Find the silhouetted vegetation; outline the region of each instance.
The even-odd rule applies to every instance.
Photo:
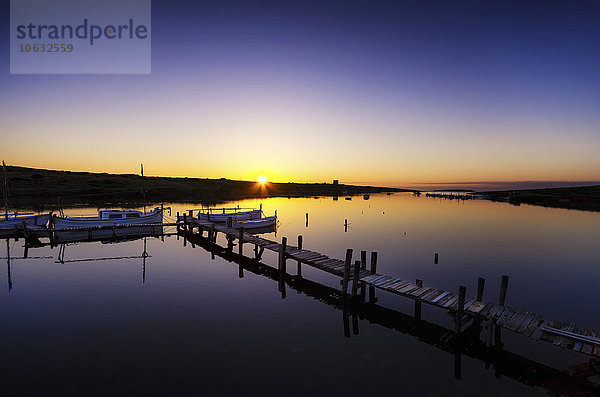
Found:
[[[13,166],[7,166],[8,181],[11,205],[17,207],[51,207],[57,204],[60,197],[63,204],[92,204],[96,205],[117,204],[138,204],[143,202],[143,185],[148,189],[147,198],[148,202],[199,202],[207,204],[216,204],[226,201],[248,198],[263,197],[286,197],[333,196],[394,191],[406,191],[401,189],[326,183],[305,184],[301,183],[267,183],[263,185],[256,182],[222,179],[147,177],[144,183],[140,175],[79,172],[48,170]]]

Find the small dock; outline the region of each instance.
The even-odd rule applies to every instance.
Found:
[[[209,244],[214,244],[218,232],[226,236],[229,251],[233,249],[233,241],[237,240],[239,256],[243,257],[244,244],[254,245],[254,259],[261,260],[264,249],[278,253],[278,269],[282,276],[287,275],[287,260],[294,260],[297,264],[296,277],[302,277],[302,265],[307,265],[341,278],[341,294],[354,299],[365,299],[367,286],[369,290],[369,300],[373,299],[377,289],[415,301],[415,313],[420,318],[421,304],[430,305],[448,312],[454,317],[455,333],[460,334],[464,326],[470,322],[477,323],[487,323],[488,332],[486,344],[490,347],[494,333],[499,334],[499,329],[503,328],[535,340],[544,341],[559,347],[571,350],[595,357],[600,355],[600,334],[595,331],[581,328],[570,322],[556,321],[533,311],[516,309],[505,304],[509,278],[503,275],[498,302],[486,302],[482,300],[486,279],[479,278],[475,297],[466,296],[466,287],[460,286],[456,292],[448,291],[424,285],[422,280],[409,281],[398,277],[377,273],[377,252],[371,252],[369,265],[367,270],[367,251],[361,251],[359,260],[353,261],[353,249],[348,249],[344,260],[330,257],[321,253],[303,248],[303,236],[298,236],[298,245],[289,245],[285,236],[279,242],[252,235],[241,228],[236,229],[212,222],[200,221],[192,217],[183,216],[183,221],[177,223],[178,232],[184,234],[193,245],[192,236],[204,237],[206,231]]]

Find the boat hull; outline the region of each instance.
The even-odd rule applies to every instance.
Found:
[[[38,215],[10,217],[8,220],[2,218],[0,221],[0,236],[11,235],[14,233],[15,227],[21,229],[24,221],[27,229],[35,230],[46,229],[46,226],[50,218],[50,214],[42,214]]]
[[[244,221],[236,221],[232,222],[232,228],[243,228],[246,230],[268,228],[275,226],[277,222],[277,216],[273,216],[271,217],[267,217],[259,219]]]
[[[233,213],[217,213],[213,214],[201,213],[198,214],[198,220],[203,221],[208,221],[212,222],[221,223],[226,222],[229,217],[234,221],[240,221],[247,220],[260,219],[262,215],[261,210],[251,210],[253,211],[248,211]]]
[[[161,210],[144,215],[138,218],[120,219],[102,219],[90,217],[75,217],[71,218],[57,217],[53,217],[54,229],[60,229],[85,228],[94,227],[110,227],[114,225],[135,225],[158,224],[162,223],[163,218],[163,214]]]

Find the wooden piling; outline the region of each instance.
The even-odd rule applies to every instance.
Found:
[[[285,250],[286,252],[287,238],[282,236],[282,241],[280,245],[278,266],[279,270],[279,290],[281,294],[282,299],[285,299],[286,296],[285,285],[286,265]]]
[[[239,252],[239,256],[242,257],[243,255],[243,239],[244,229],[242,226],[239,230],[238,244]]]
[[[461,332],[462,323],[462,319],[464,312],[464,308],[466,292],[466,287],[464,286],[460,286],[459,289],[458,302],[458,306],[455,315],[455,333],[458,333],[457,334]]]
[[[507,275],[503,275],[501,281],[501,285],[499,297],[499,305],[504,307],[505,303],[506,295],[507,291],[509,276]]]
[[[302,277],[302,273],[301,262],[299,259],[297,262],[297,275],[298,277]],[[298,249],[301,250],[303,245],[303,237],[302,235],[298,235]]]
[[[307,211],[306,216],[306,222],[305,227],[308,227],[309,225],[309,214]]]
[[[476,300],[481,302],[483,298],[483,295],[485,283],[485,278],[479,277],[478,279],[478,283],[476,296]]]
[[[438,264],[439,257],[438,253],[435,253],[434,258],[434,264]]]
[[[371,254],[371,261],[370,270],[371,274],[376,274],[377,270],[377,261],[378,253],[374,251]]]
[[[342,283],[342,294],[345,295],[347,294],[348,290],[349,277],[350,273],[352,256],[353,250],[351,249],[347,249],[346,254],[344,270],[343,278]]]
[[[287,238],[286,237],[282,237],[282,241],[280,245],[279,254],[279,258],[278,265],[279,271],[285,273],[286,269],[286,261],[285,254],[287,242]]]
[[[376,274],[377,268],[377,252],[373,251],[371,254],[370,273],[372,274]],[[375,287],[371,285],[369,285],[369,302],[373,302],[374,304],[375,298]]]
[[[414,317],[419,320],[421,319],[421,314],[422,310],[421,306],[421,302],[419,298],[416,298],[414,304]],[[418,287],[422,287],[423,285],[423,281],[419,279],[416,279],[415,283]]]
[[[361,252],[361,270],[366,270],[367,258],[367,251],[363,250]]]
[[[358,260],[356,260],[354,266],[353,273],[352,294],[352,298],[355,298],[357,294],[359,282],[359,278],[361,262]]]

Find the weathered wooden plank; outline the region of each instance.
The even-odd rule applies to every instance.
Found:
[[[561,345],[560,343],[561,348],[566,348],[574,343],[571,339],[565,336],[563,336],[562,341]],[[572,333],[575,327],[575,323],[571,323],[564,329],[568,332]]]
[[[470,298],[465,301],[463,309],[465,310],[473,304],[476,300],[475,298]]]
[[[484,307],[479,313],[480,316],[487,317],[490,311],[490,309],[494,307],[494,304],[492,303],[486,303]]]
[[[531,322],[523,334],[528,337],[532,337],[531,336],[536,329],[538,329],[538,326],[544,323],[543,316],[542,314],[538,313]]]
[[[515,314],[515,310],[509,307],[507,307],[502,313],[502,315],[498,318],[497,323],[497,325],[502,326]]]
[[[432,300],[431,299],[431,303],[438,303],[438,302],[449,294],[451,293],[448,291],[444,291],[444,292],[436,297]]]
[[[394,292],[395,291],[398,291],[407,286],[411,284],[411,282],[404,280],[400,283],[393,287]]]
[[[416,290],[411,292],[410,294],[416,297],[419,297],[428,291],[432,290],[431,289],[430,287],[422,287]]]
[[[534,318],[536,314],[533,312],[528,312],[527,316],[526,316],[516,329],[515,331],[518,333],[523,334],[524,332],[527,328]]]
[[[466,310],[471,313],[477,314],[482,310],[483,310],[486,305],[484,302],[476,301]]]
[[[385,277],[389,277],[385,275],[381,275],[375,274],[377,275],[372,275],[365,278],[366,279],[371,279],[367,282],[371,284],[372,284],[384,278]]]
[[[374,282],[370,283],[373,285],[377,287],[378,287],[384,283],[388,280],[392,278],[391,276],[383,276],[383,277]]]
[[[423,300],[429,302],[431,302],[436,298],[445,292],[446,291],[434,289],[432,292],[429,292],[423,296],[422,297]]]
[[[400,281],[391,284],[386,287],[386,289],[395,291],[399,286],[404,286],[408,284],[409,282],[405,280],[398,280]]]
[[[508,320],[504,326],[504,327],[512,331],[516,331],[519,326],[523,321],[530,313],[527,311],[518,311],[511,317],[509,321]]]
[[[439,306],[443,307],[446,303],[454,297],[456,296],[456,294],[452,292],[449,292],[446,296],[438,301],[437,302],[436,304]]]
[[[392,284],[402,281],[401,279],[396,277],[392,277],[392,278],[387,280],[379,285],[380,288],[386,288]]]
[[[453,305],[457,303],[458,299],[458,295],[454,294],[452,295],[455,295],[444,304],[443,303],[443,307],[447,308],[452,306]]]
[[[409,283],[408,285],[396,291],[402,294],[407,294],[416,289],[420,288],[420,287],[412,283]]]

